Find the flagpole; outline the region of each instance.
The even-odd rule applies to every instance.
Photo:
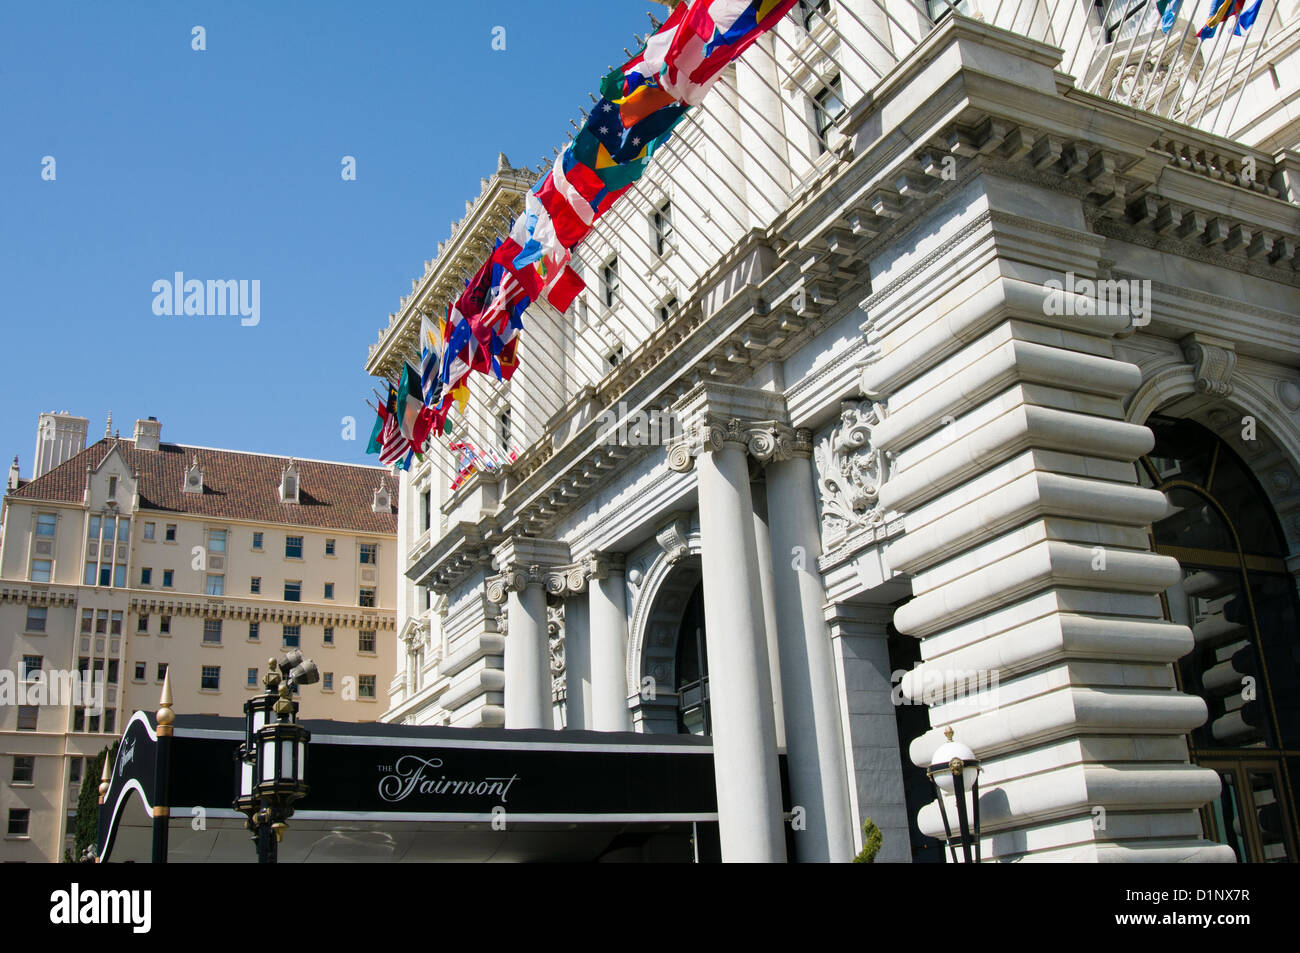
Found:
[[[1116,102],[1116,94],[1141,30],[1141,23],[1150,8],[1147,4],[1143,4],[1142,13],[1137,15],[1137,20],[1133,25],[1133,29],[1128,48],[1112,80],[1110,91],[1105,98]],[[1116,43],[1120,42],[1118,32],[1122,32],[1123,26],[1127,17],[1123,17],[1117,30]],[[1096,93],[1100,93],[1101,81],[1104,74],[1104,70],[1099,74]]]
[[[1188,101],[1185,109],[1183,121],[1189,125],[1194,125],[1191,115],[1201,87],[1211,68],[1215,53],[1219,53],[1226,44],[1224,32],[1221,28],[1226,24],[1221,23],[1216,28],[1216,33],[1213,39],[1215,45],[1205,60],[1205,66],[1200,75],[1192,96]]]
[[[1232,125],[1244,94],[1245,88],[1254,69],[1260,53],[1267,39],[1267,33],[1277,9],[1277,4],[1275,1],[1266,24],[1244,78],[1235,103],[1225,128],[1225,135],[1231,131]]]
[[[1138,71],[1135,75],[1133,84],[1128,97],[1128,104],[1137,108],[1141,108],[1140,101],[1134,102],[1135,95],[1142,84],[1141,64],[1147,62],[1156,34],[1161,32],[1160,28],[1162,20],[1158,6],[1155,10],[1156,15],[1146,46],[1138,60],[1139,66]],[[1153,65],[1152,71],[1154,75],[1155,68]],[[1160,63],[1158,57],[1156,63]]]
[[[1101,15],[1100,28],[1100,43],[1094,45],[1093,56],[1108,44],[1105,38],[1107,18],[1118,0],[1109,0]],[[1082,42],[1073,52],[1069,68],[1065,71],[1073,77],[1075,66],[1082,51]],[[1086,86],[1079,86],[1082,90],[1087,91]],[[1087,24],[1085,14],[1085,29]]]
[[[1197,120],[1196,125],[1200,126],[1209,110],[1209,105],[1220,74],[1228,56],[1227,50],[1228,41],[1224,42],[1225,51],[1221,58],[1214,80],[1207,91],[1207,96]],[[1227,84],[1216,107],[1216,120],[1222,109],[1223,102],[1227,99],[1230,88],[1233,72],[1229,72]],[[1243,34],[1243,40],[1234,69],[1239,66],[1248,42]],[[1205,130],[1212,133],[1213,125]],[[1227,26],[1226,21],[1223,26]]]
[[[1173,60],[1177,59],[1182,52],[1183,47],[1194,23],[1195,13],[1193,4],[1193,10],[1189,12],[1187,21],[1183,34],[1179,39]],[[1170,67],[1167,71],[1161,86],[1160,92],[1155,101],[1155,107],[1153,111],[1159,114],[1160,105],[1163,99],[1170,80],[1174,72],[1175,63],[1171,62]],[[1174,110],[1171,106],[1164,114],[1166,118],[1172,119]],[[1175,98],[1174,105],[1181,97],[1181,84],[1185,81],[1180,78],[1180,93]],[[1178,11],[1181,13],[1181,2]]]

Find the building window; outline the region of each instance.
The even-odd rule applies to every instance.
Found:
[[[156,682],[163,682],[168,670],[168,663],[164,662],[159,662],[156,666]]]
[[[147,663],[143,662],[136,662],[134,665],[134,672],[133,681],[142,682],[146,679],[147,671]]]
[[[255,688],[258,684],[258,669],[250,666],[247,670],[247,686]]]
[[[116,728],[116,709],[108,709],[104,714],[104,719],[103,730],[107,733],[114,733]]]
[[[373,587],[360,587],[358,604],[362,607],[375,607],[376,601],[376,589]]]
[[[285,558],[301,559],[303,551],[303,536],[286,536],[285,549]]]
[[[289,648],[295,648],[300,647],[300,625],[295,624],[293,625],[284,625],[282,638],[283,646]]]
[[[257,531],[252,533],[252,549],[256,551],[263,551],[263,532]]]
[[[811,31],[815,26],[829,11],[830,4],[829,0],[799,0],[798,9],[801,24],[806,33]]]
[[[109,635],[122,635],[123,612],[118,611],[111,612]]]
[[[112,582],[112,586],[116,588],[125,588],[126,584],[126,568],[125,564],[118,564],[113,567]]]
[[[670,201],[665,201],[654,212],[652,216],[652,226],[655,250],[657,254],[662,255],[673,246],[674,233],[673,229],[672,206]]]
[[[49,514],[43,513],[37,515],[35,531],[37,536],[46,537],[53,537],[55,534],[56,520],[56,514]]]
[[[85,729],[85,711],[83,707],[78,707],[74,710],[73,727],[73,732],[83,732]]]
[[[141,567],[141,577],[140,582],[142,586],[147,586],[151,585],[152,577],[152,569],[147,567]]]
[[[145,522],[143,529],[143,539],[147,541],[151,541],[155,540],[156,530],[156,524],[153,522]]]
[[[39,712],[39,706],[30,706],[22,705],[18,707],[18,713],[17,730],[22,731],[37,731]]]
[[[661,303],[658,310],[659,317],[661,325],[667,323],[676,311],[678,307],[678,303],[675,297],[670,298]]]
[[[248,641],[260,641],[260,622],[253,621],[249,623],[248,634]]]
[[[48,611],[47,607],[35,607],[29,606],[26,613],[25,631],[32,633],[44,633],[46,630]],[[85,627],[83,619],[83,629]]]
[[[429,490],[424,490],[421,495],[420,514],[420,523],[423,531],[428,531],[431,527],[431,494]]]
[[[218,574],[206,574],[205,594],[209,596],[224,596],[224,575]]]
[[[327,672],[323,674],[322,683],[322,687],[324,691],[333,691],[333,672]]]
[[[374,653],[376,650],[376,630],[360,630],[358,634],[358,651],[364,653]]]
[[[115,659],[110,659],[107,664],[107,681],[111,684],[117,685],[119,673],[119,662]]]
[[[100,730],[101,716],[97,714],[88,714],[88,722],[86,730],[91,733],[98,733]]]
[[[836,121],[845,111],[842,96],[842,84],[839,76],[835,76],[814,96],[813,103],[814,122],[818,141],[819,153],[826,153],[828,146],[828,136]]]
[[[498,437],[500,446],[503,452],[509,453],[512,434],[512,421],[510,408],[506,407],[499,415],[498,420]]]
[[[11,776],[11,782],[17,784],[30,784],[34,783],[35,756],[14,756]]]
[[[177,524],[166,524],[165,529],[165,534],[164,539],[168,542],[176,542]]]
[[[28,837],[30,815],[30,809],[22,808],[10,808],[8,815],[7,837]]]
[[[261,577],[251,577],[250,582],[250,592],[254,594],[261,594]]]
[[[336,555],[336,541],[332,538],[327,538],[325,541],[325,556],[332,556]]]
[[[283,595],[284,601],[301,602],[301,581],[285,581],[284,586]]]
[[[108,610],[97,610],[96,615],[95,632],[102,635],[107,633],[108,623]]]
[[[52,561],[47,559],[35,559],[32,561],[30,582],[51,582]]]
[[[163,572],[163,588],[172,588],[174,579],[174,571],[166,568]]]
[[[376,676],[363,674],[358,676],[358,699],[372,699],[376,698]]]
[[[170,629],[171,617],[168,615],[164,615],[160,617],[160,634],[170,634]]]
[[[43,665],[43,657],[38,655],[23,655],[23,681],[31,681],[33,676],[41,672]]]
[[[610,368],[615,368],[622,362],[624,354],[624,347],[620,344],[613,350],[606,355],[606,362]]]
[[[207,535],[208,543],[208,551],[209,555],[224,555],[226,551],[227,535],[227,530],[209,530]]]
[[[329,600],[334,600],[334,585],[331,581],[324,583],[324,599]]]
[[[325,626],[323,632],[323,643],[326,645],[334,645],[334,626]]]
[[[93,620],[93,610],[89,609],[83,609],[82,612],[80,634],[88,634],[91,632]]]
[[[220,644],[222,639],[222,629],[223,621],[220,619],[204,619],[204,625],[203,642],[206,644]]]
[[[74,757],[70,758],[69,778],[71,784],[78,784],[82,781],[83,765],[84,759],[80,757]]]
[[[359,562],[364,565],[368,564],[373,566],[377,561],[377,544],[373,543],[364,543],[360,545],[359,554]]]
[[[219,691],[220,670],[220,666],[201,666],[201,690]]]
[[[607,261],[602,269],[602,298],[607,308],[613,308],[619,299],[621,287],[618,270],[618,259],[615,255]]]
[[[137,632],[139,633],[148,634],[148,624],[149,616],[146,614],[142,614],[138,616],[137,625]]]

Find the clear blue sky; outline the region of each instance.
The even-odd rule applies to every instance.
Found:
[[[159,416],[165,441],[361,462],[373,417],[364,404],[372,382],[363,369],[367,348],[398,303],[503,150],[515,165],[535,165],[561,142],[605,70],[663,8],[644,0],[198,3],[168,2],[6,3],[0,6],[0,290],[4,315],[0,368],[0,448],[5,466],[17,452],[24,477],[30,477],[38,411],[63,409],[90,419],[90,440],[101,437],[107,412],[127,438],[137,417]],[[246,328],[238,317],[154,315],[152,284],[178,271],[190,279],[260,279],[260,324]],[[344,155],[356,157],[356,182],[340,178]],[[343,416],[357,419],[357,440],[341,439]],[[206,51],[191,49],[195,25],[206,29]],[[505,52],[491,49],[495,26],[505,27]],[[54,157],[55,180],[42,180],[43,157]]]

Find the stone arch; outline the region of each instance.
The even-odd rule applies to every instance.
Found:
[[[699,534],[694,532],[677,551],[659,553],[646,571],[629,630],[626,676],[629,697],[640,695],[644,677],[652,677],[657,687],[654,700],[642,698],[634,711],[634,719],[645,731],[676,732],[676,652],[678,631],[687,602],[702,577]]]
[[[1247,375],[1235,374],[1226,388],[1199,387],[1195,371],[1189,364],[1162,367],[1145,380],[1130,401],[1125,414],[1129,422],[1144,423],[1154,414],[1161,413],[1198,422],[1223,439],[1254,473],[1276,515],[1291,557],[1300,554],[1300,430],[1262,383]],[[1243,418],[1249,416],[1255,420],[1255,440],[1243,440]]]

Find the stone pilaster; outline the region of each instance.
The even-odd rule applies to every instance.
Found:
[[[507,625],[505,644],[505,723],[507,728],[535,728],[552,727],[551,658],[546,593],[550,565],[567,562],[567,546],[551,541],[516,537],[507,541],[494,552],[500,572],[487,580],[487,596],[490,601],[506,605]]]

